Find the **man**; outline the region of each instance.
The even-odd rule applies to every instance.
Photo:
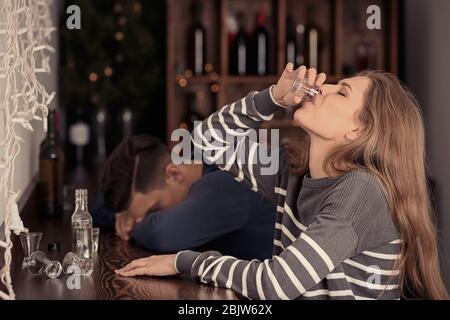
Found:
[[[237,182],[229,175],[212,166],[200,164],[187,164],[177,165],[171,162],[169,150],[160,140],[147,135],[140,135],[126,140],[119,145],[109,159],[106,165],[103,179],[104,201],[99,197],[93,213],[94,224],[100,227],[113,229],[120,238],[126,241],[133,239],[137,244],[157,253],[172,253],[189,249],[213,249],[243,259],[256,259],[263,260],[272,257],[273,239],[276,211],[276,207],[267,200]],[[142,221],[135,221],[128,212],[149,212]]]

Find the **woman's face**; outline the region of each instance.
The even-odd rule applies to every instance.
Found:
[[[337,85],[333,85],[325,84],[320,87],[321,94],[316,95],[313,100],[304,102],[302,107],[295,112],[294,117],[295,123],[306,131],[311,135],[315,135],[323,139],[340,143],[358,136],[358,130],[361,126],[358,116],[363,107],[365,99],[365,94],[370,87],[371,81],[368,77],[355,77],[343,80]]]

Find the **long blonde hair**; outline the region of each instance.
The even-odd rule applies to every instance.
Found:
[[[341,175],[358,167],[366,169],[378,178],[382,185],[391,211],[393,220],[402,238],[401,256],[397,262],[397,267],[400,271],[399,280],[403,296],[406,292],[410,296],[428,299],[448,299],[448,294],[442,279],[440,270],[437,245],[437,238],[428,189],[425,153],[425,135],[422,115],[416,100],[409,90],[392,74],[381,71],[365,71],[356,75],[368,77],[372,82],[365,98],[365,104],[358,117],[365,126],[359,138],[345,145],[337,147],[327,158],[324,164],[324,170],[331,175]],[[291,143],[287,148],[287,158],[292,174],[303,174],[308,170],[309,140],[306,135],[300,147]]]

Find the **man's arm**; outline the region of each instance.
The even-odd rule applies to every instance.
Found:
[[[194,186],[188,198],[180,204],[167,210],[152,213],[133,229],[131,235],[137,244],[158,253],[173,253],[183,250],[200,247],[221,236],[241,228],[247,221],[251,204],[248,200],[249,194],[231,178],[224,174],[204,178]]]

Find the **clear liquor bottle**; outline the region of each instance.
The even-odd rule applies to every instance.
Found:
[[[75,210],[71,218],[72,224],[72,251],[77,254],[81,260],[80,267],[82,276],[90,276],[92,273],[94,268],[93,253],[93,223],[92,218],[88,210],[88,191],[85,189],[77,189],[75,195]]]

